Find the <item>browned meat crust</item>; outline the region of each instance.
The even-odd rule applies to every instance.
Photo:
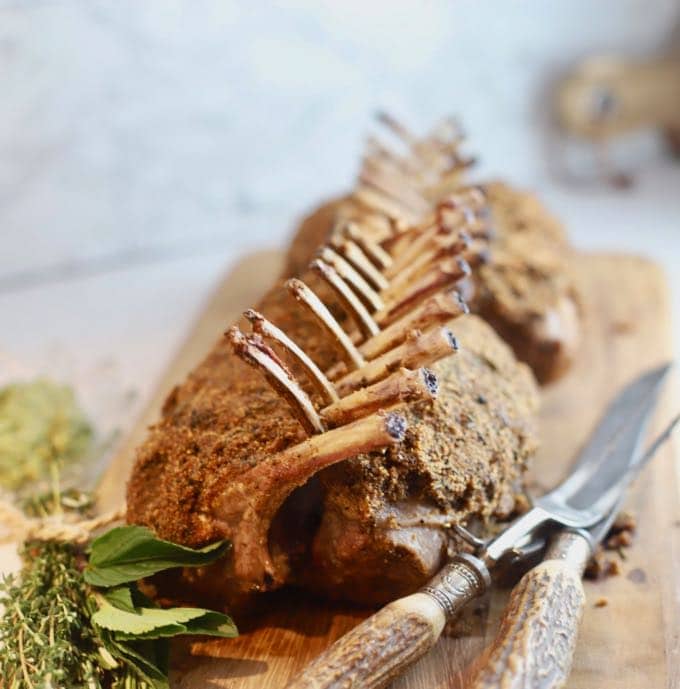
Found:
[[[580,337],[576,290],[568,268],[572,251],[561,225],[532,195],[519,192],[501,182],[485,186],[496,232],[491,251],[491,260],[478,271],[477,294],[473,308],[484,317],[511,346],[519,359],[528,363],[541,383],[551,382],[566,371],[574,358]]]
[[[321,372],[306,378],[301,357],[285,353],[285,340],[271,349],[258,332],[233,328],[167,400],[162,417],[140,449],[128,486],[128,520],[152,527],[161,537],[195,546],[223,538],[231,539],[233,552],[214,567],[183,572],[184,587],[229,599],[290,583],[306,586],[327,595],[362,602],[381,602],[415,589],[429,578],[456,544],[450,535],[452,522],[474,522],[484,526],[513,512],[524,468],[534,449],[531,421],[538,400],[533,375],[479,316],[462,316],[451,324],[458,341],[440,327],[442,320],[463,313],[460,297],[444,291],[463,281],[482,256],[487,229],[483,211],[484,195],[478,188],[458,186],[464,164],[457,151],[459,136],[446,121],[435,134],[418,142],[389,117],[386,122],[409,141],[410,155],[400,156],[378,148],[368,157],[354,196],[343,205],[345,224],[333,238],[333,245],[347,260],[328,247],[305,278],[322,301],[310,302],[326,330],[279,285],[270,291],[250,316],[263,325],[268,318],[334,380],[330,383]],[[322,396],[346,408],[353,395],[375,394],[375,386],[405,376],[433,381],[432,372],[405,370],[450,354],[434,366],[440,392],[401,396],[400,414],[376,412],[335,429],[323,413]],[[515,239],[518,213],[501,190],[492,190],[502,237],[495,242],[502,260],[484,279],[509,284],[501,275],[502,262],[530,261],[528,248]],[[330,231],[336,209],[327,206],[304,226],[290,253],[296,271],[307,262]],[[512,317],[520,310],[497,288],[491,293],[476,289],[479,306],[500,314],[508,302]],[[359,257],[374,264],[363,278],[350,264]],[[299,301],[312,293],[297,280],[290,284]],[[339,364],[338,343],[353,363],[349,372]],[[317,381],[308,398],[298,385]],[[342,324],[334,328],[324,303]]]
[[[341,597],[363,602],[384,602],[417,589],[441,567],[448,543],[441,526],[442,521],[465,522],[471,520],[485,523],[507,517],[513,510],[524,467],[536,447],[530,420],[537,407],[536,389],[526,368],[516,362],[512,354],[489,327],[475,316],[465,316],[451,324],[462,346],[459,353],[432,366],[440,379],[440,393],[435,403],[418,403],[406,411],[410,429],[405,443],[392,451],[387,462],[376,463],[362,458],[330,468],[319,477],[325,491],[320,527],[313,540],[312,560],[314,567],[302,569],[304,583],[328,596]]]
[[[569,272],[569,261],[572,251],[561,224],[530,194],[518,191],[502,183],[492,183],[485,186],[494,232],[490,244],[490,261],[476,272],[476,296],[471,304],[473,310],[483,316],[512,348],[519,359],[528,363],[541,384],[554,380],[567,370],[574,356],[580,339],[577,300],[574,285]],[[356,203],[346,196],[321,205],[301,222],[288,251],[286,275],[299,274],[309,262],[317,247],[327,239],[339,209]]]
[[[225,596],[253,588],[300,580],[326,593],[355,600],[383,600],[421,584],[440,563],[446,539],[432,525],[433,520],[463,520],[474,515],[486,520],[511,511],[520,476],[535,444],[529,422],[538,400],[529,370],[518,364],[488,326],[472,315],[455,321],[455,331],[462,344],[460,353],[434,365],[442,388],[436,402],[411,405],[407,410],[409,425],[406,442],[397,449],[361,456],[326,470],[306,488],[293,494],[272,529],[270,547],[277,560],[281,581],[243,581],[234,575],[229,561],[203,572],[191,572],[187,575],[196,588],[224,591]],[[128,486],[128,521],[148,525],[163,538],[190,545],[199,545],[230,535],[220,520],[220,506],[226,489],[268,456],[305,438],[301,426],[257,372],[242,364],[222,338],[201,365],[168,397],[161,419],[140,449]],[[336,354],[311,321],[280,288],[273,289],[257,308],[298,341],[323,368],[335,363]],[[407,529],[403,521],[404,504],[415,504],[426,524]],[[291,512],[305,528],[291,539]],[[340,540],[325,537],[338,529],[346,535]],[[361,533],[361,542],[351,543],[351,532]],[[310,556],[315,566],[313,575],[308,577]],[[364,585],[358,589],[362,568]]]

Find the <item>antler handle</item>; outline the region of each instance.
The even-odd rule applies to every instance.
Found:
[[[591,554],[590,546],[586,538],[575,532],[562,532],[554,540],[547,554],[547,559],[523,576],[513,591],[503,616],[497,638],[481,657],[481,666],[470,685],[470,689],[557,689],[564,686],[570,672],[580,623],[585,603],[585,596],[581,580],[585,566]]]
[[[483,594],[490,584],[487,568],[481,561],[471,556],[461,555],[448,565],[423,589],[419,592],[392,602],[349,632],[318,657],[287,685],[286,689],[338,689],[359,686],[363,689],[379,689],[386,686],[431,649],[439,638],[446,622],[469,601]]]

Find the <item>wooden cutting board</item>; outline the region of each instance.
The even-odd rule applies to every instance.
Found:
[[[680,568],[680,519],[677,475],[672,444],[667,444],[638,481],[627,504],[639,521],[634,546],[627,551],[621,574],[602,582],[585,584],[588,601],[569,687],[576,689],[648,689],[675,686],[680,678]],[[565,473],[574,454],[589,434],[609,399],[620,387],[641,372],[672,357],[669,293],[661,270],[649,262],[630,256],[580,255],[574,265],[582,300],[585,337],[577,363],[563,380],[545,390],[540,422],[542,446],[530,476],[537,488],[551,486]],[[300,593],[284,592],[266,600],[254,623],[237,620],[242,632],[240,639],[199,641],[174,646],[173,688],[280,689],[303,665],[369,612],[310,600]],[[120,503],[137,444],[144,438],[147,426],[157,418],[164,396],[206,353],[215,340],[245,307],[254,305],[283,265],[280,253],[260,253],[244,259],[217,288],[164,377],[147,411],[127,436],[102,482],[100,497],[103,509]],[[497,591],[468,615],[457,638],[443,638],[430,655],[422,660],[393,686],[397,689],[438,689],[463,687],[465,669],[494,634],[508,591]],[[671,382],[655,423],[657,431],[678,409]],[[597,600],[606,600],[605,607],[595,607]]]

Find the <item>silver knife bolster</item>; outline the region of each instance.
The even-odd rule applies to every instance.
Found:
[[[485,563],[479,558],[466,553],[460,553],[455,556],[420,592],[429,596],[439,605],[448,621],[463,607],[471,600],[484,594],[491,585],[491,579],[489,571]]]

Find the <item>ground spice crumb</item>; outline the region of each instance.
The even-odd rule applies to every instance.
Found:
[[[633,535],[636,531],[637,525],[635,518],[630,512],[621,512],[617,517],[610,529],[605,540],[605,548],[611,550],[618,550],[621,548],[626,548],[631,546],[633,541]]]
[[[619,561],[606,556],[603,550],[600,547],[587,566],[585,573],[585,577],[590,580],[597,581],[602,580],[610,576],[618,576],[621,572]]]
[[[585,578],[596,581],[621,574],[621,568],[620,561],[606,556],[605,551],[615,551],[621,560],[626,560],[624,549],[633,546],[633,535],[637,527],[635,518],[630,512],[621,512],[612,525],[605,539],[587,566],[585,573]]]
[[[593,607],[600,608],[604,607],[608,605],[608,599],[602,597],[598,599],[597,599]]]

